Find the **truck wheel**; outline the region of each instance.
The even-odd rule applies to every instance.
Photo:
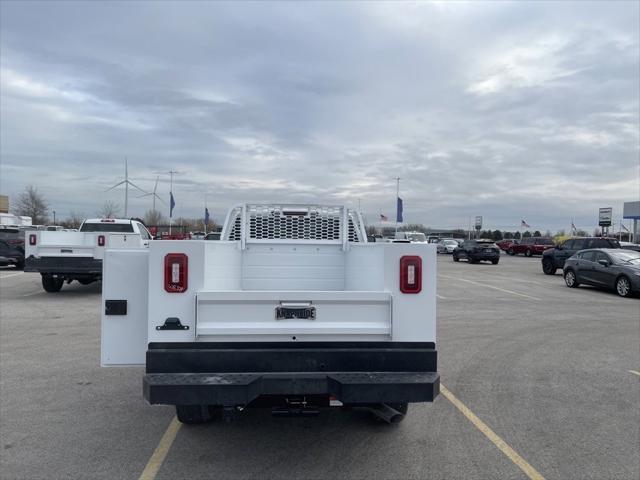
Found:
[[[525,256],[527,257],[531,257],[532,255],[532,251],[529,249],[528,248],[525,252]]]
[[[555,275],[557,269],[556,268],[552,259],[548,258],[546,258],[542,260],[542,267],[544,274],[551,275]]]
[[[78,282],[82,285],[88,285],[94,282],[96,280],[94,279],[83,278],[81,279],[77,279]]]
[[[515,254],[515,251],[511,248],[510,247],[507,251],[508,254],[512,256],[516,255]]]
[[[42,284],[45,291],[51,293],[59,292],[63,286],[64,280],[63,278],[58,278],[51,275],[42,275]]]
[[[499,263],[499,259],[494,259],[496,260],[491,260],[491,262],[493,265],[497,265]]]
[[[454,262],[459,262],[459,257],[454,253],[452,257]]]
[[[203,424],[211,421],[212,419],[209,406],[205,405],[176,405],[176,416],[181,423],[188,424]]]

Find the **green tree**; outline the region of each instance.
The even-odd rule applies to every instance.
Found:
[[[498,241],[502,240],[503,238],[502,232],[499,230],[494,230],[492,236],[493,240]]]
[[[540,231],[536,230],[533,234],[534,237],[541,237],[542,235]]]
[[[528,230],[523,233],[522,238],[530,238],[532,236],[531,232],[529,232]]]
[[[513,238],[517,240],[520,240],[521,239],[521,235],[519,231],[516,231],[514,234]]]

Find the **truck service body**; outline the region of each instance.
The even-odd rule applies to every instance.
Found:
[[[82,224],[78,232],[34,230],[25,232],[25,272],[41,272],[43,287],[48,292],[58,292],[65,281],[69,282],[76,280],[83,284],[88,284],[101,279],[104,253],[106,249],[139,249],[148,247],[151,236],[142,223],[134,220],[118,219],[87,219]]]
[[[407,403],[432,401],[440,391],[436,348],[436,246],[422,243],[368,243],[361,215],[340,206],[243,204],[230,209],[219,241],[192,240],[152,242],[148,250],[106,249],[104,261],[101,365],[146,365],[142,394],[149,403],[175,405],[179,421],[190,423],[205,422],[218,412],[230,412],[247,406],[266,405],[304,412],[314,406],[337,404],[367,406],[385,420],[404,416]]]

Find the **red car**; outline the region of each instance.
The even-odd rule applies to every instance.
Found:
[[[508,251],[509,246],[513,244],[518,242],[518,240],[514,239],[505,239],[495,243],[500,249],[506,252]]]
[[[507,253],[510,255],[523,254],[529,257],[533,255],[541,255],[545,249],[554,247],[554,243],[551,238],[537,237],[523,238],[520,243],[513,243],[507,247]]]

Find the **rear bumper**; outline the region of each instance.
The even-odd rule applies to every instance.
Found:
[[[88,257],[30,257],[26,258],[24,271],[29,272],[38,272],[48,274],[57,274],[102,275],[102,260]]]
[[[209,343],[161,344],[151,343],[147,352],[146,373],[143,383],[144,398],[151,404],[187,405],[247,405],[262,395],[331,395],[346,404],[422,402],[433,401],[439,392],[439,376],[437,372],[437,354],[434,343],[358,343],[270,343],[215,344]]]

